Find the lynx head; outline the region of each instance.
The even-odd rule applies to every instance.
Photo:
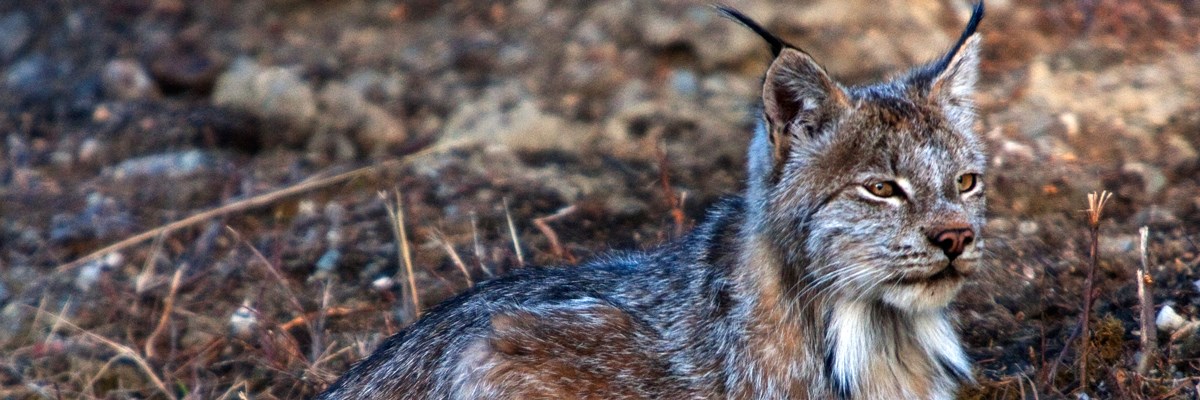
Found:
[[[943,58],[882,83],[851,88],[834,81],[810,55],[780,40],[734,10],[721,10],[756,31],[770,43],[776,56],[766,73],[762,95],[764,120],[751,144],[748,198],[754,234],[767,240],[782,262],[785,287],[797,287],[795,295],[882,302],[908,312],[943,309],[977,267],[983,247],[979,234],[984,222],[985,201],[984,190],[985,157],[983,139],[974,130],[975,116],[972,97],[978,74],[980,39],[974,32],[983,10],[980,2],[957,44]]]

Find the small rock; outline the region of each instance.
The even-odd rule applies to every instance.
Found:
[[[1178,134],[1170,133],[1160,137],[1163,143],[1161,153],[1165,164],[1177,168],[1186,168],[1196,164],[1200,157],[1197,152],[1185,138]]]
[[[122,254],[113,252],[107,255],[102,259],[88,263],[81,267],[74,283],[76,288],[84,292],[90,291],[95,284],[104,272],[118,268],[123,265],[124,259]]]
[[[510,70],[527,65],[533,60],[536,54],[530,45],[523,44],[508,44],[502,46],[497,57],[497,66],[502,69]]]
[[[1039,225],[1035,222],[1031,221],[1021,221],[1017,226],[1017,230],[1020,235],[1025,236],[1033,235],[1037,233],[1040,229]]]
[[[341,253],[336,249],[329,249],[317,260],[316,265],[318,271],[332,271],[336,266],[341,257]]]
[[[150,64],[150,72],[166,92],[181,92],[188,91],[206,93],[212,90],[223,65],[221,61],[200,50],[187,51],[171,50],[158,54]]]
[[[347,212],[345,207],[335,202],[329,202],[325,208],[325,213],[328,217],[330,227],[325,236],[326,244],[331,247],[341,246],[343,238],[342,229],[346,219]]]
[[[546,0],[518,0],[516,3],[516,7],[519,11],[528,15],[541,15],[547,7],[547,4]]]
[[[1010,232],[1014,229],[1014,225],[1011,220],[1002,218],[995,218],[990,220],[989,220],[985,226],[985,231],[989,234],[1006,234]]]
[[[126,100],[153,98],[159,97],[159,89],[139,62],[127,59],[117,59],[106,64],[101,75],[104,89],[106,94],[111,97]]]
[[[677,69],[670,72],[669,78],[670,86],[673,92],[678,96],[690,98],[696,96],[699,91],[699,80],[693,71],[684,69]]]
[[[276,133],[275,129],[269,130],[263,129],[259,119],[252,114],[244,111],[237,111],[211,106],[193,106],[187,116],[187,123],[198,132],[203,133],[202,141],[224,148],[234,149],[252,154],[258,152],[264,145],[270,133]]]
[[[1102,235],[1099,239],[1099,251],[1103,254],[1122,254],[1135,251],[1138,241],[1137,235],[1127,234],[1112,236]]]
[[[133,217],[128,211],[121,208],[115,200],[98,193],[94,192],[88,195],[84,209],[79,214],[65,213],[60,213],[51,217],[51,228],[49,234],[51,242],[59,244],[66,244],[71,242],[95,239],[104,239],[126,233],[133,227]]]
[[[18,12],[14,12],[0,18],[0,62],[12,59],[27,43],[31,36],[32,31],[30,19],[26,14]]]
[[[258,328],[257,311],[252,308],[249,301],[244,301],[242,306],[236,309],[229,319],[229,326],[230,334],[234,337],[243,340],[249,340],[253,338]]]
[[[1160,226],[1162,225],[1173,226],[1180,223],[1179,218],[1170,210],[1158,205],[1151,205],[1137,212],[1132,220],[1135,226],[1147,226],[1151,225]]]
[[[1158,329],[1163,331],[1172,332],[1182,327],[1187,322],[1185,318],[1176,313],[1174,309],[1169,305],[1164,305],[1160,310],[1156,318],[1156,325]]]
[[[372,281],[371,286],[373,289],[379,292],[386,292],[391,290],[395,285],[395,281],[393,278],[386,276],[381,276]]]
[[[1066,136],[1069,138],[1075,138],[1080,132],[1080,122],[1078,116],[1074,113],[1068,112],[1059,115],[1059,121],[1064,128]]]
[[[32,55],[16,62],[9,67],[5,76],[5,81],[8,87],[27,93],[44,93],[49,96],[51,91],[45,89],[52,88],[59,71],[47,57],[40,55]]]
[[[86,117],[94,112],[97,107],[97,104],[103,101],[105,93],[104,85],[100,74],[89,74],[89,75],[73,83],[70,90],[71,94],[70,109],[76,115],[82,117]]]
[[[214,168],[218,163],[215,158],[200,150],[192,150],[183,152],[152,155],[126,160],[114,167],[110,172],[113,177],[119,179],[125,179],[133,177],[150,177],[179,178],[189,176],[201,171]]]
[[[1010,140],[1006,140],[1000,145],[1000,150],[993,158],[993,164],[997,166],[1002,166],[1009,162],[1018,163],[1026,163],[1036,159],[1035,151],[1032,146],[1022,143]]]
[[[224,73],[217,80],[212,98],[215,105],[231,107],[241,109],[266,120],[267,123],[282,121],[297,129],[272,130],[293,133],[283,139],[289,143],[294,144],[303,143],[311,129],[306,128],[312,124],[317,115],[317,100],[311,85],[303,80],[294,72],[286,68],[262,66],[251,60],[244,58],[238,60]]]
[[[381,154],[403,143],[408,137],[406,128],[397,118],[381,107],[367,101],[361,93],[341,84],[331,83],[322,90],[320,97],[328,116],[322,122],[331,125],[335,134],[348,131],[353,133],[357,143],[361,148],[376,154]]]
[[[486,92],[478,101],[462,104],[443,126],[444,133],[441,140],[452,145],[463,145],[473,143],[499,144],[517,152],[563,151],[572,154],[588,150],[593,138],[588,127],[574,125],[558,116],[545,112],[523,93],[508,93],[502,87]]]
[[[762,48],[761,40],[751,32],[723,18],[708,7],[700,5],[688,5],[685,10],[667,5],[652,8],[647,12],[635,12],[624,18],[633,17],[641,39],[652,45],[665,47],[685,43],[689,49],[693,50],[697,59],[705,68],[744,61],[752,54]]]
[[[1123,172],[1139,176],[1141,178],[1145,195],[1151,197],[1155,196],[1167,185],[1167,180],[1162,170],[1152,165],[1140,162],[1128,162],[1121,167]]]
[[[387,75],[371,70],[362,70],[352,73],[346,80],[346,86],[368,99],[375,100],[377,95],[389,99],[394,99],[402,96],[406,86],[406,82],[403,75],[397,74]]]
[[[317,203],[310,199],[304,199],[299,202],[297,212],[299,216],[308,218],[313,217],[317,215]]]

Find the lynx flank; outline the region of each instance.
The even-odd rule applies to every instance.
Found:
[[[528,398],[950,399],[961,383],[972,381],[971,365],[945,312],[948,304],[979,265],[983,246],[978,234],[984,222],[984,147],[974,127],[973,95],[979,63],[980,39],[974,32],[984,11],[980,2],[957,43],[940,59],[878,84],[851,88],[837,83],[806,52],[785,43],[742,14],[722,7],[722,12],[757,32],[771,45],[775,58],[767,70],[762,92],[763,118],[750,143],[747,187],[741,197],[728,199],[710,210],[704,223],[683,239],[645,252],[615,253],[574,268],[527,268],[482,284],[429,310],[425,317],[389,339],[332,385],[320,399],[483,398]]]

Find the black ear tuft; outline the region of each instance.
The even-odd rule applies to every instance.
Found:
[[[784,41],[771,33],[751,18],[728,6],[718,4],[714,6],[718,12],[727,17],[750,29],[761,37],[770,45],[773,56],[778,56],[785,47],[794,47]]]
[[[981,0],[974,6],[972,14],[966,27],[955,44],[947,54],[935,64],[931,71],[934,76],[941,74],[949,66],[968,39],[976,32],[978,26],[984,15],[985,9],[983,0]]]

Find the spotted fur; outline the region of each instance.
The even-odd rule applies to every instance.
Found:
[[[984,143],[976,131],[972,97],[978,68],[980,38],[972,33],[982,13],[981,4],[959,43],[941,59],[879,84],[850,88],[833,81],[809,55],[775,37],[742,14],[724,10],[765,37],[776,55],[763,82],[763,120],[751,140],[747,189],[742,196],[727,199],[710,210],[703,224],[683,239],[648,251],[612,254],[574,268],[525,268],[486,283],[430,309],[423,318],[389,339],[317,398],[322,399],[482,398],[679,399],[693,398],[808,399],[952,398],[959,384],[972,380],[969,361],[946,314],[946,306],[977,267],[984,243],[977,238],[954,256],[940,248],[930,234],[945,225],[979,232],[985,220],[982,180],[967,190],[955,182],[961,175],[985,173]],[[868,186],[883,181],[892,183],[900,195],[880,198]]]

